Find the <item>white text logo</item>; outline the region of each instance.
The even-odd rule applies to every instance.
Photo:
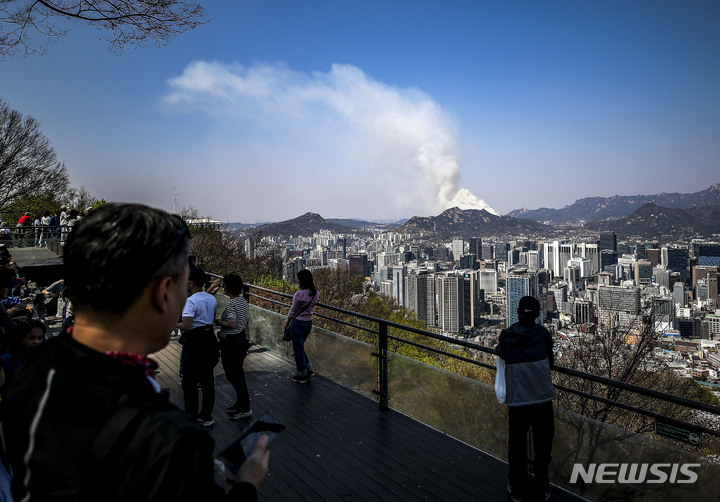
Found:
[[[570,483],[577,483],[579,478],[586,483],[667,483],[695,483],[699,477],[693,469],[699,468],[701,464],[673,464],[667,463],[645,464],[611,463],[589,464],[587,468],[582,464],[575,463],[573,467]]]

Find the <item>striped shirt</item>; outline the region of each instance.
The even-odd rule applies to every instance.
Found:
[[[222,313],[221,318],[222,321],[235,321],[237,325],[233,328],[221,327],[219,331],[218,336],[222,339],[229,336],[240,335],[247,325],[249,314],[249,307],[247,301],[241,296],[230,299]]]

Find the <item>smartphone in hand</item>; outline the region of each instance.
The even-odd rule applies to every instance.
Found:
[[[263,434],[268,436],[268,448],[287,427],[281,423],[268,411],[266,411],[246,429],[243,432],[240,437],[223,450],[218,456],[215,463],[219,470],[224,474],[228,472],[235,474],[246,459],[251,456],[259,439]]]

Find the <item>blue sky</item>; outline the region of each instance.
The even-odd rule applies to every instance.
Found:
[[[720,3],[713,1],[515,1],[331,0],[325,1],[219,0],[205,3],[210,23],[176,38],[167,47],[129,50],[120,55],[111,54],[94,29],[73,24],[70,35],[51,46],[47,56],[14,57],[0,62],[0,97],[16,110],[36,118],[70,173],[71,183],[107,200],[140,202],[170,210],[175,189],[179,208],[193,206],[203,215],[234,222],[280,221],[311,211],[328,218],[388,219],[434,215],[451,206],[489,208],[502,215],[516,208],[563,207],[582,197],[699,191],[720,180]]]

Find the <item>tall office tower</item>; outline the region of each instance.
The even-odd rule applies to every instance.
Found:
[[[652,266],[655,267],[660,264],[660,249],[649,249],[645,248],[645,259],[651,262]]]
[[[708,298],[708,286],[705,279],[699,279],[696,284],[695,289],[695,293],[696,299],[700,302],[707,302]]]
[[[480,321],[482,309],[482,302],[484,295],[480,288],[479,271],[466,271],[462,273],[463,285],[463,290],[462,301],[460,305],[462,323],[461,327],[469,326],[474,327],[478,325]]]
[[[698,247],[697,255],[699,265],[720,267],[720,243],[712,242],[705,243],[700,243]]]
[[[489,243],[483,243],[482,246],[482,252],[481,256],[483,260],[492,260],[494,256],[494,252],[493,254],[495,248],[493,244]]]
[[[564,306],[568,299],[567,292],[568,294],[568,287],[566,283],[554,283],[547,288],[547,297],[552,299],[553,312],[564,312]],[[549,313],[551,311],[551,304],[548,300],[547,308]]]
[[[479,265],[477,262],[475,254],[467,254],[461,256],[459,262],[460,260],[460,269],[478,269]]]
[[[665,246],[661,248],[661,262],[666,268],[672,272],[678,272],[680,275],[680,281],[684,283],[687,281],[688,275],[688,268],[689,250],[687,247],[675,246]]]
[[[425,247],[422,252],[423,255],[426,260],[429,259],[433,259],[435,254],[435,252],[434,248],[430,247]]]
[[[624,328],[638,327],[642,321],[641,298],[641,288],[634,286],[629,288],[616,286],[603,286],[598,288],[598,324],[606,326],[616,326]]]
[[[248,237],[244,242],[244,250],[245,254],[248,258],[253,259],[255,258],[255,239],[252,237]]]
[[[591,260],[589,258],[579,257],[573,257],[568,262],[568,266],[572,266],[577,268],[580,273],[580,278],[589,278],[593,276]]]
[[[592,275],[596,274],[600,271],[600,252],[597,243],[580,243],[577,248],[577,253],[580,257],[587,258],[590,262],[590,274]]]
[[[437,312],[437,325],[443,332],[450,333],[459,333],[462,328],[462,307],[464,291],[463,288],[463,280],[461,276],[453,273],[436,275],[436,296],[438,301]]]
[[[392,266],[393,293],[391,296],[397,301],[400,306],[406,307],[406,296],[405,291],[406,283],[405,279],[407,274],[407,267],[403,264]]]
[[[453,239],[451,243],[451,249],[453,257],[453,261],[459,261],[461,256],[464,254],[464,239]]]
[[[602,250],[608,250],[612,251],[617,252],[617,236],[613,231],[608,233],[601,233],[600,235],[599,248],[602,252]]]
[[[552,242],[544,242],[542,247],[543,251],[543,259],[542,266],[554,272],[555,268],[555,258],[559,253],[559,241],[554,241]]]
[[[708,286],[708,309],[713,310],[718,308],[718,283],[717,276],[713,277],[709,277],[706,279]]]
[[[407,277],[407,298],[408,308],[417,314],[419,319],[423,321],[429,326],[436,326],[435,281],[435,275],[433,271],[425,269],[417,269],[408,272]]]
[[[468,254],[474,254],[478,258],[482,257],[482,252],[483,246],[481,237],[473,237],[469,239],[469,247]]]
[[[508,250],[507,257],[507,259],[508,267],[512,267],[518,265],[520,262],[520,250],[516,248],[515,248]]]
[[[559,250],[559,276],[562,276],[563,272],[563,268],[567,266],[570,260],[575,257],[575,245],[572,243],[560,243]]]
[[[386,267],[398,264],[400,261],[400,254],[393,252],[382,252],[377,254],[376,263],[376,267]]]
[[[570,292],[574,293],[580,290],[581,279],[581,275],[580,268],[576,266],[570,264],[564,268],[563,273],[564,281],[567,283],[568,289]]]
[[[699,279],[706,279],[710,277],[717,277],[718,267],[714,266],[701,266],[700,265],[692,267],[692,273],[691,275],[693,288]]]
[[[367,254],[362,254],[356,253],[354,254],[350,254],[348,258],[351,273],[357,275],[364,277],[369,277],[369,265],[368,258]]]
[[[572,305],[573,310],[572,315],[573,322],[577,324],[586,324],[591,323],[593,318],[592,311],[593,311],[592,306],[593,307],[592,303],[584,299],[576,298]]]
[[[494,255],[496,260],[503,262],[507,261],[507,254],[509,250],[509,243],[495,242],[495,251]]]
[[[385,296],[390,297],[394,296],[393,295],[393,287],[394,285],[392,280],[389,280],[385,279],[380,282],[380,293]]]
[[[650,261],[646,260],[640,260],[634,263],[634,280],[637,285],[649,285],[652,283],[653,271],[653,267]]]
[[[684,283],[678,281],[673,284],[673,293],[674,301],[677,306],[684,307],[687,305],[685,292]]]
[[[527,266],[532,269],[541,269],[539,251],[535,250],[531,250],[526,253],[527,259]]]
[[[606,267],[612,267],[618,263],[618,257],[617,252],[606,250],[602,250],[600,253],[600,258],[601,272],[606,271]]]
[[[509,272],[506,278],[506,327],[518,321],[517,312],[517,308],[520,299],[524,296],[532,296],[538,299],[538,272],[518,267]],[[538,318],[542,321],[542,315]]]
[[[621,256],[625,254],[634,255],[634,248],[631,244],[626,241],[622,241],[624,242],[619,242],[617,245],[617,252],[619,256]]]
[[[497,293],[497,271],[494,269],[488,268],[479,270],[479,289],[484,290],[486,295],[491,294]]]

